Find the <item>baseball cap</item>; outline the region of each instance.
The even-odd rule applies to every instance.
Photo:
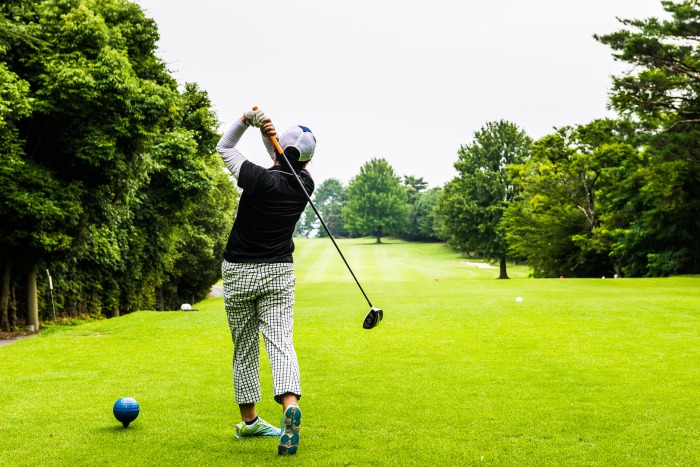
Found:
[[[280,146],[285,153],[287,148],[290,147],[296,149],[299,154],[298,162],[305,162],[310,161],[314,153],[316,142],[316,138],[315,137],[309,128],[299,125],[295,125],[284,132],[279,141]]]

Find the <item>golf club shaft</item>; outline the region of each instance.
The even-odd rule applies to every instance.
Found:
[[[368,297],[344,256],[337,243],[334,237],[327,226],[322,217],[305,188],[302,182],[281,148],[276,138],[274,136],[269,138],[272,142],[277,152],[283,159],[286,165],[291,171],[315,213],[328,235],[359,288],[370,307],[370,308],[374,308]],[[254,106],[253,110],[257,110],[258,108]]]

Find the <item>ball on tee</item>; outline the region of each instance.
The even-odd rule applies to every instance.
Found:
[[[116,419],[123,424],[125,428],[129,426],[130,423],[136,419],[140,411],[139,403],[134,399],[130,397],[122,397],[115,402],[113,409],[113,413]]]

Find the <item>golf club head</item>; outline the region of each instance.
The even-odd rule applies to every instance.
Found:
[[[375,327],[382,321],[383,315],[383,311],[380,309],[375,307],[371,307],[363,322],[363,329],[371,329]]]

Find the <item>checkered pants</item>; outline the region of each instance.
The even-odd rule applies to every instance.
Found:
[[[224,259],[222,266],[225,307],[234,345],[233,366],[233,374],[236,402],[240,404],[260,402],[261,398],[259,378],[260,331],[262,334],[270,361],[273,378],[275,400],[281,404],[281,396],[286,393],[293,393],[301,397],[299,369],[292,338],[295,277],[293,263],[230,263]]]

